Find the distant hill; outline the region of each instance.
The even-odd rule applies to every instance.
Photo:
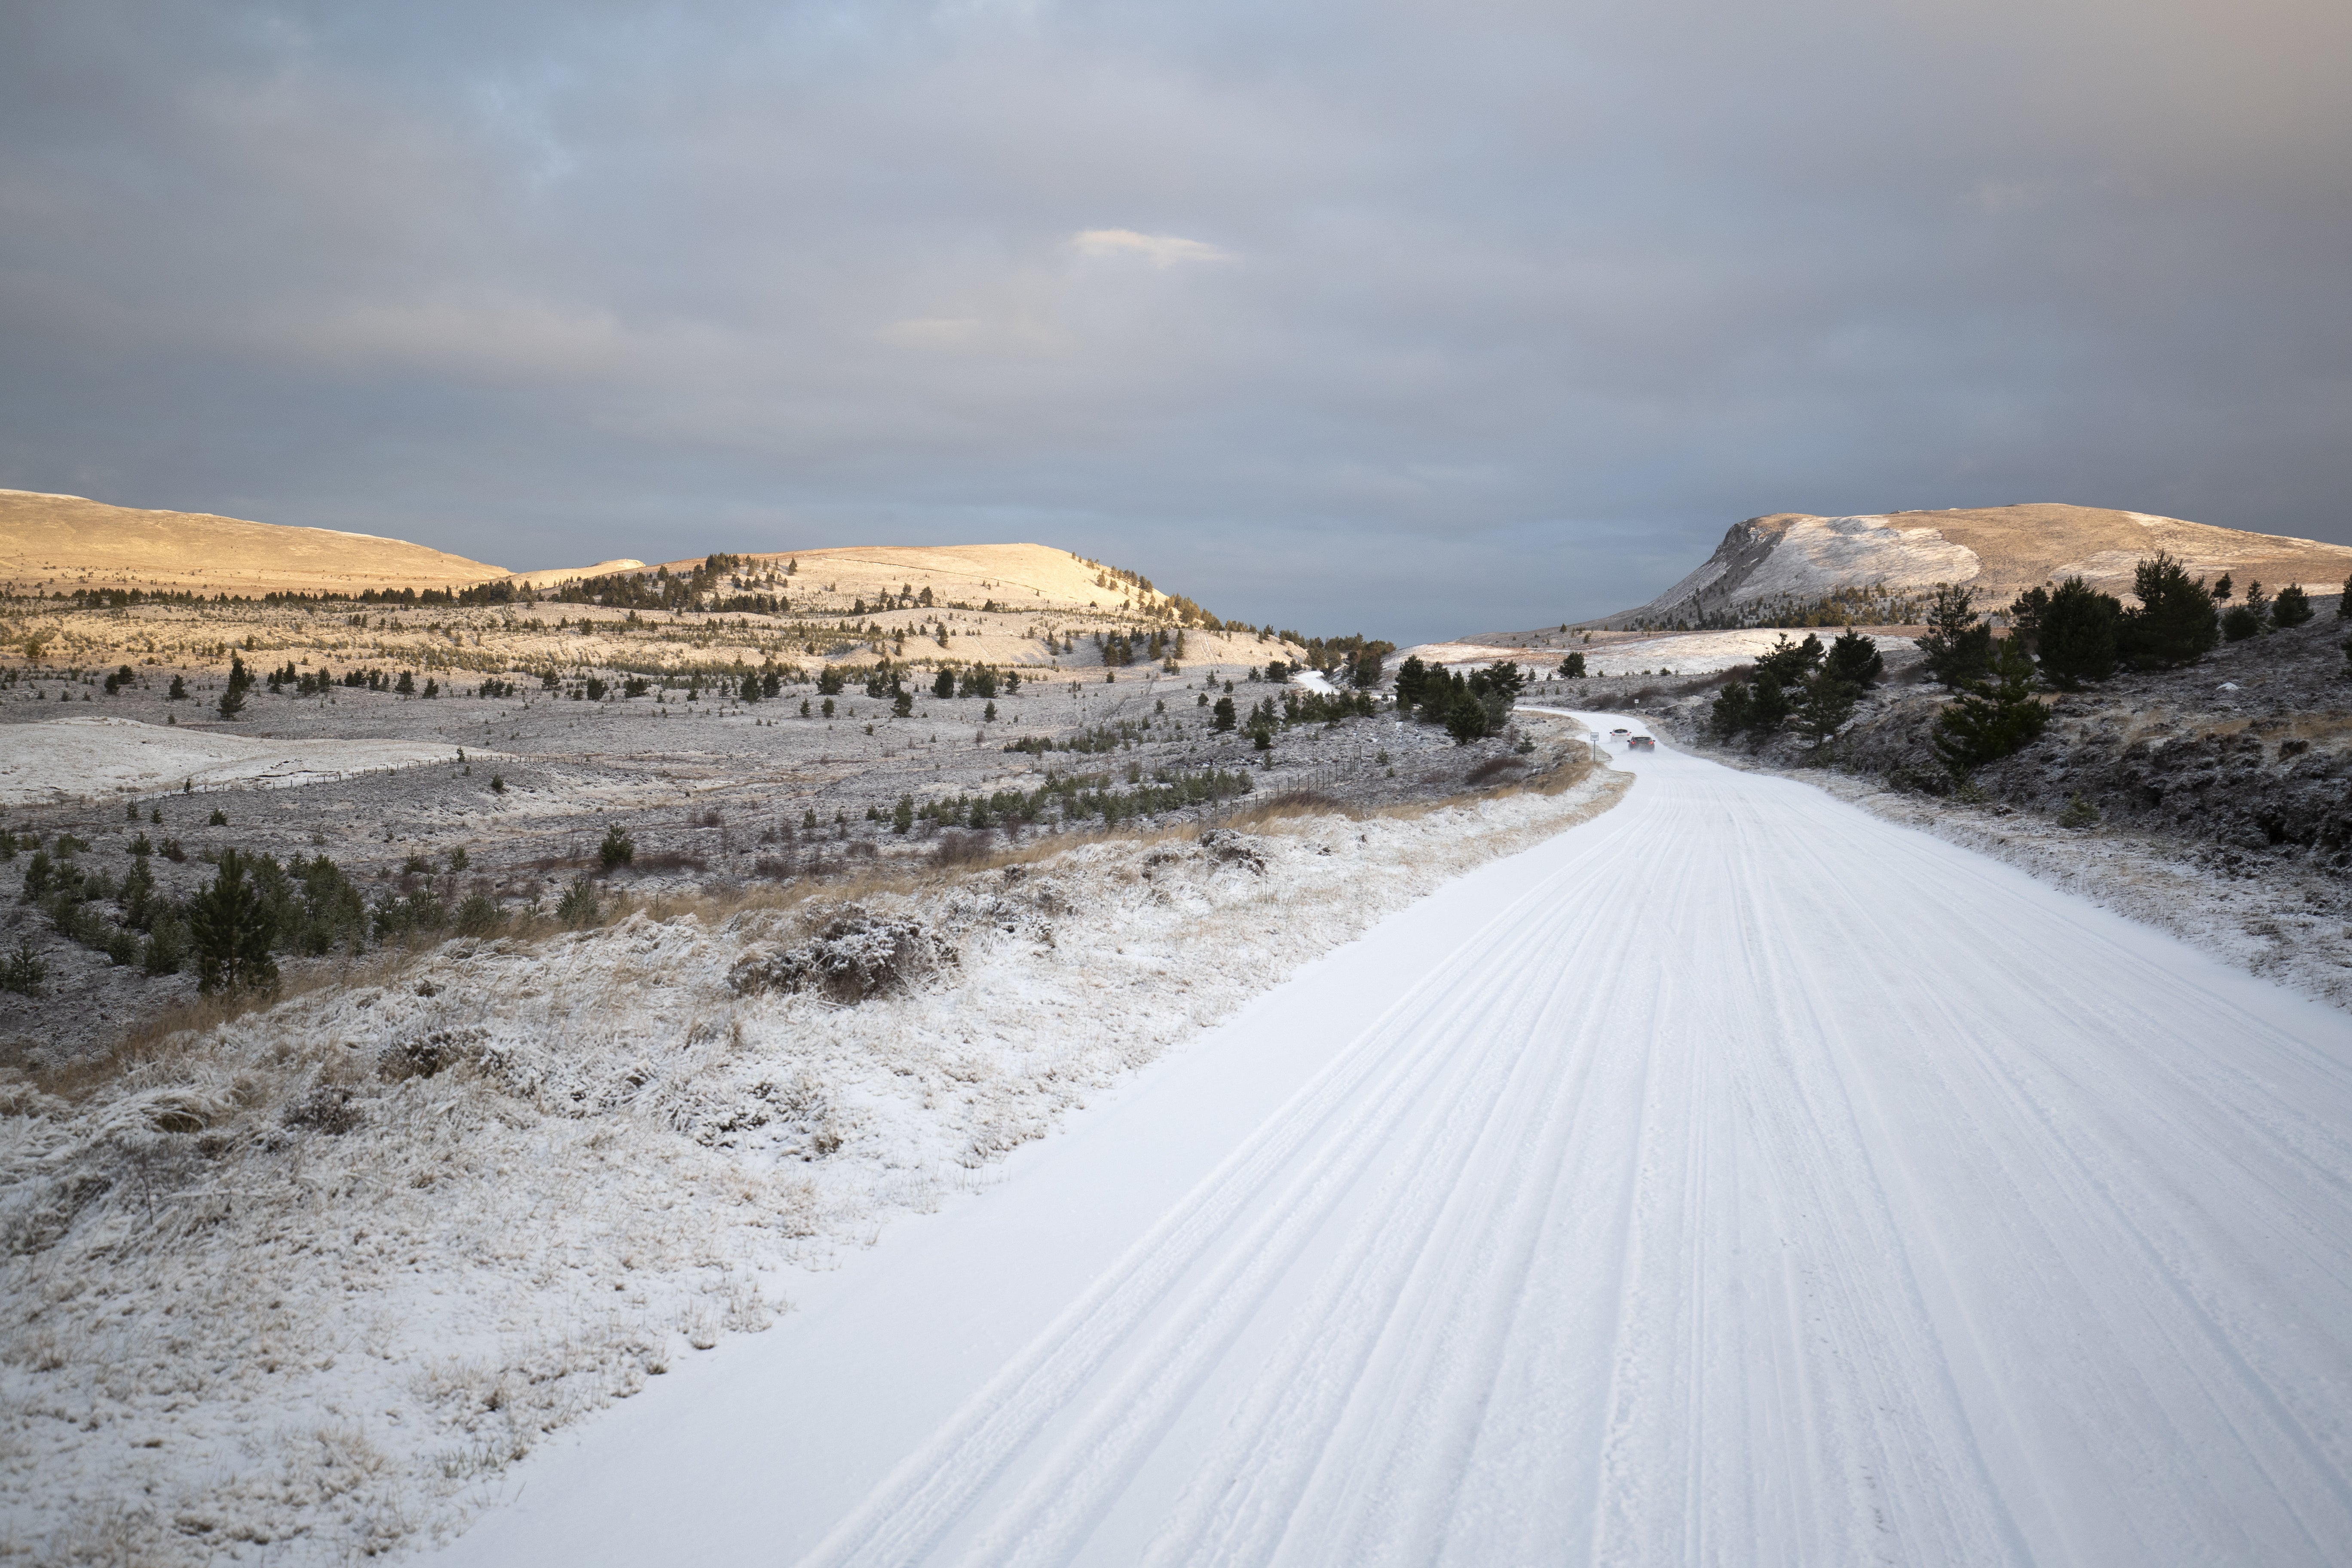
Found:
[[[2135,563],[2164,549],[2209,579],[2230,573],[2240,589],[2257,578],[2272,592],[2297,581],[2312,592],[2335,593],[2352,572],[2352,547],[2222,528],[2135,512],[2038,502],[1998,508],[1828,517],[1789,512],[1754,518],[1733,526],[1706,562],[1648,604],[1587,624],[1619,628],[1725,624],[1843,594],[1920,595],[1940,582],[1969,585],[1980,608],[1999,609],[2029,586],[2075,575],[2129,600]]]
[[[16,591],[68,591],[77,587],[131,587],[248,595],[269,592],[462,587],[506,576],[506,569],[402,541],[323,529],[282,526],[213,515],[121,508],[79,497],[0,489],[0,584]]]
[[[358,593],[368,588],[462,588],[502,580],[544,594],[579,582],[661,570],[635,559],[520,573],[392,538],[290,527],[195,512],[150,512],[85,499],[0,488],[0,588],[47,593],[80,588],[142,588],[250,596],[266,593]],[[1201,623],[1197,616],[1124,574],[1048,545],[851,545],[739,554],[740,589],[789,598],[797,614],[852,615],[862,603],[877,615],[888,601],[905,609],[994,606],[1002,614],[1100,614]],[[709,560],[696,555],[663,563],[677,577]]]
[[[1031,542],[950,546],[851,546],[759,553],[744,557],[762,572],[779,571],[795,561],[799,569],[786,591],[801,595],[820,592],[832,600],[860,596],[870,602],[908,590],[919,596],[928,589],[936,604],[962,603],[977,607],[992,601],[1007,611],[1100,609],[1113,612],[1130,603],[1139,611],[1161,602],[1160,595],[1150,594],[1067,551]],[[702,557],[665,563],[674,574],[702,563]]]
[[[456,588],[504,580],[541,592],[604,576],[658,570],[636,559],[615,559],[587,566],[517,572],[397,540],[320,529],[280,526],[211,515],[121,508],[78,497],[0,489],[0,588],[47,592],[86,587],[132,587],[250,596],[269,592],[357,592],[372,588]],[[848,546],[740,554],[743,576],[809,610],[835,615],[904,594],[942,606],[995,605],[1002,612],[1128,613],[1161,617],[1180,607],[1117,572],[1062,550],[1029,542],[950,546]],[[705,556],[661,563],[678,575],[705,563]]]

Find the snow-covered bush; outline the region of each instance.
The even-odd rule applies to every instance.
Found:
[[[745,954],[730,972],[729,984],[740,995],[772,991],[812,993],[837,1005],[854,1005],[876,996],[899,992],[959,961],[954,946],[914,919],[877,916],[858,906],[844,906],[812,939],[782,950],[761,947]]]

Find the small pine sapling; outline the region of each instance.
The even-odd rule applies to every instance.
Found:
[[[594,923],[601,912],[593,886],[584,875],[576,879],[557,903],[556,917],[567,927],[577,928]]]
[[[1885,659],[1873,637],[1848,627],[1830,646],[1824,659],[1824,669],[1838,679],[1858,689],[1867,688],[1884,676]]]
[[[188,904],[188,921],[198,965],[200,993],[209,994],[224,990],[264,988],[275,984],[278,974],[268,948],[277,922],[276,913],[247,875],[247,860],[234,848],[223,852],[213,881]]]
[[[1981,676],[1990,666],[1992,653],[1990,627],[1980,624],[1981,617],[1973,607],[1973,591],[1964,586],[1938,584],[1927,615],[1928,635],[1916,640],[1932,678],[1948,687],[1958,687]]]
[[[1965,778],[1974,768],[2010,756],[2040,736],[2051,717],[2049,706],[2032,698],[2033,661],[2013,637],[2000,643],[1990,679],[1972,684],[1958,700],[1947,706],[1937,717],[1931,744],[1955,777]]]
[[[39,996],[47,976],[47,964],[34,952],[28,938],[20,938],[16,952],[0,964],[0,989],[27,996]]]
[[[1810,738],[1815,751],[1827,744],[1852,716],[1860,692],[1857,687],[1825,668],[1811,675],[1802,686],[1803,698],[1790,720],[1790,728]]]

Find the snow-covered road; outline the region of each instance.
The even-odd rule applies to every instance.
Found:
[[[1736,773],[1666,750],[1616,760],[1642,776],[1617,809],[1415,905],[1013,1160],[999,1188],[901,1227],[839,1272],[795,1283],[803,1309],[756,1341],[733,1342],[515,1471],[523,1491],[448,1553],[467,1563],[2311,1563],[2352,1562],[2352,1032],[2344,1018],[1995,864],[1780,779]]]

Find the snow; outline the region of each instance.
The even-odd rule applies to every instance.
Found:
[[[1601,772],[1554,795],[1526,792],[1367,817],[1297,816],[1203,844],[1197,829],[1051,847],[1007,868],[878,881],[852,894],[878,918],[918,921],[956,949],[953,964],[909,991],[851,1005],[730,984],[743,959],[790,949],[832,918],[841,889],[772,889],[735,902],[653,903],[600,930],[526,940],[455,941],[418,956],[373,958],[264,1012],[137,1048],[92,1088],[0,1070],[0,1546],[51,1557],[198,1563],[240,1552],[283,1563],[341,1562],[431,1537],[498,1491],[507,1468],[573,1422],[698,1374],[698,1349],[760,1334],[785,1304],[821,1300],[878,1237],[994,1184],[1004,1161],[1297,970],[1472,867],[1538,841],[1615,800],[1628,775]]]
[[[1582,652],[1590,677],[1639,675],[1660,671],[1673,675],[1713,674],[1748,663],[1771,649],[1781,637],[1801,642],[1807,631],[1765,628],[1663,634],[1633,640],[1531,648],[1460,643],[1421,645],[1403,654],[1453,668],[1483,668],[1498,660],[1515,662],[1541,679],[1553,675],[1565,653]],[[1866,633],[1883,652],[1910,651],[1910,638]],[[1825,643],[1841,633],[1839,627],[1811,632]]]
[[[1883,514],[1823,517],[1800,513],[1786,520],[1760,563],[1728,591],[1730,602],[1744,603],[1778,598],[1812,599],[1836,587],[1879,582],[1891,589],[1923,587],[1939,582],[1969,582],[1981,574],[1978,555],[1931,528],[1897,528]],[[1685,606],[1694,595],[1705,593],[1718,608],[1725,595],[1711,592],[1732,571],[1740,550],[1752,548],[1757,531],[1752,523],[1736,527],[1706,562],[1633,613],[1675,611]]]
[[[1930,528],[1895,529],[1884,515],[1800,518],[1790,522],[1764,563],[1734,592],[1738,601],[1785,597],[1811,598],[1840,585],[1881,583],[1893,589],[1919,588],[1937,583],[1967,583],[1981,574],[1977,554]]]
[[[323,782],[360,773],[452,760],[455,749],[446,742],[379,739],[278,740],[108,717],[56,720],[8,727],[0,754],[0,805],[23,805],[113,794],[215,788],[234,784],[268,787]]]
[[[1786,780],[1734,772],[1664,748],[1616,759],[1639,780],[1618,808],[1460,879],[1317,963],[1007,1160],[994,1191],[958,1198],[796,1292],[803,1310],[510,1472],[519,1493],[436,1562],[530,1565],[697,1560],[861,1563],[2335,1563],[2352,1525],[2352,1046],[2339,1016],[1998,864]]]
[[[1808,634],[1803,630],[1743,629],[1670,635],[1602,645],[1586,650],[1588,675],[1612,676],[1642,674],[1655,669],[1676,675],[1712,674],[1748,663],[1772,648],[1782,637],[1798,643],[1807,635],[1814,635],[1826,643],[1839,634],[1835,629]],[[1866,633],[1883,652],[1908,651],[1911,639]],[[1536,666],[1540,673],[1558,668],[1555,664]]]

